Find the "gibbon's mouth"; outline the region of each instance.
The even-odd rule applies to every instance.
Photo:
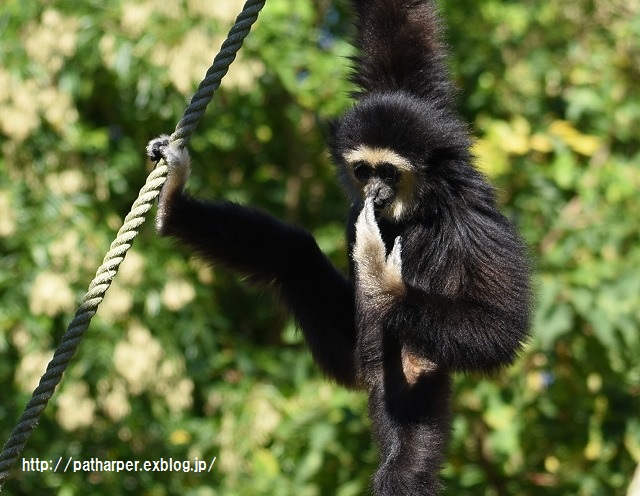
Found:
[[[377,200],[379,201],[374,201],[374,210],[376,214],[380,214],[387,210],[392,206],[393,202],[392,200],[385,201],[381,201]]]
[[[374,211],[377,215],[382,213],[387,209],[389,205],[374,205]]]

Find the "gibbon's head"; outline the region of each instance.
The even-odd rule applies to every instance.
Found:
[[[437,187],[446,166],[457,158],[467,157],[470,143],[466,127],[442,106],[402,92],[366,95],[332,126],[330,146],[332,158],[339,168],[340,177],[353,202],[359,204],[372,195],[377,212],[389,220],[400,222],[409,218],[423,205],[430,189]]]

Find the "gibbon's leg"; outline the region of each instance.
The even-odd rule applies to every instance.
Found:
[[[303,229],[289,225],[262,211],[227,201],[212,202],[195,199],[182,191],[189,176],[189,155],[187,150],[168,145],[168,138],[163,136],[149,143],[146,151],[152,160],[166,159],[169,169],[167,180],[160,195],[156,227],[161,235],[172,237],[195,252],[198,256],[214,265],[226,267],[245,277],[251,282],[273,287],[293,315],[304,334],[315,360],[323,371],[341,384],[352,387],[356,384],[353,357],[355,342],[354,299],[353,288],[349,280],[336,269],[321,251],[310,233]]]
[[[399,366],[386,362],[383,381],[370,392],[369,407],[380,449],[380,463],[373,479],[374,492],[375,496],[435,496],[441,493],[442,485],[438,474],[444,463],[450,428],[450,410],[451,380],[447,372],[440,369],[421,375],[415,384],[410,385],[406,383]]]

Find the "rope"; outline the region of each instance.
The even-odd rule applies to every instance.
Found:
[[[190,103],[178,124],[175,131],[171,136],[171,142],[175,142],[180,147],[185,147],[190,139],[192,133],[197,126],[215,92],[220,85],[221,80],[227,72],[243,42],[257,18],[266,1],[247,0],[241,13],[236,20],[220,50],[199,86]]]
[[[79,308],[67,329],[46,370],[12,433],[0,452],[0,492],[24,448],[31,433],[36,427],[41,416],[77,349],[92,319],[117,273],[118,269],[145,219],[146,213],[150,210],[166,179],[168,168],[163,159],[149,176],[132,207],[88,289]],[[266,1],[247,0],[214,61],[190,102],[170,139],[181,147],[186,146],[220,83],[257,18]]]

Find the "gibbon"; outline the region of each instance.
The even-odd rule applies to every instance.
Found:
[[[350,260],[349,278],[336,269],[319,248],[311,234],[259,210],[231,202],[197,200],[183,191],[189,175],[189,152],[170,145],[166,135],[150,142],[147,153],[155,162],[164,157],[169,167],[168,177],[159,197],[157,232],[175,239],[212,264],[230,269],[256,283],[271,286],[295,318],[318,365],[327,376],[346,387],[363,389],[368,393],[369,411],[380,452],[380,463],[372,483],[375,496],[439,495],[442,486],[438,473],[444,461],[450,426],[451,375],[456,372],[491,373],[512,363],[528,338],[531,310],[530,270],[524,244],[512,225],[497,209],[494,190],[474,164],[468,127],[455,112],[455,90],[446,67],[437,8],[432,0],[353,0],[358,22],[353,78],[356,88],[353,107],[331,125],[330,152],[351,202],[347,232]]]

